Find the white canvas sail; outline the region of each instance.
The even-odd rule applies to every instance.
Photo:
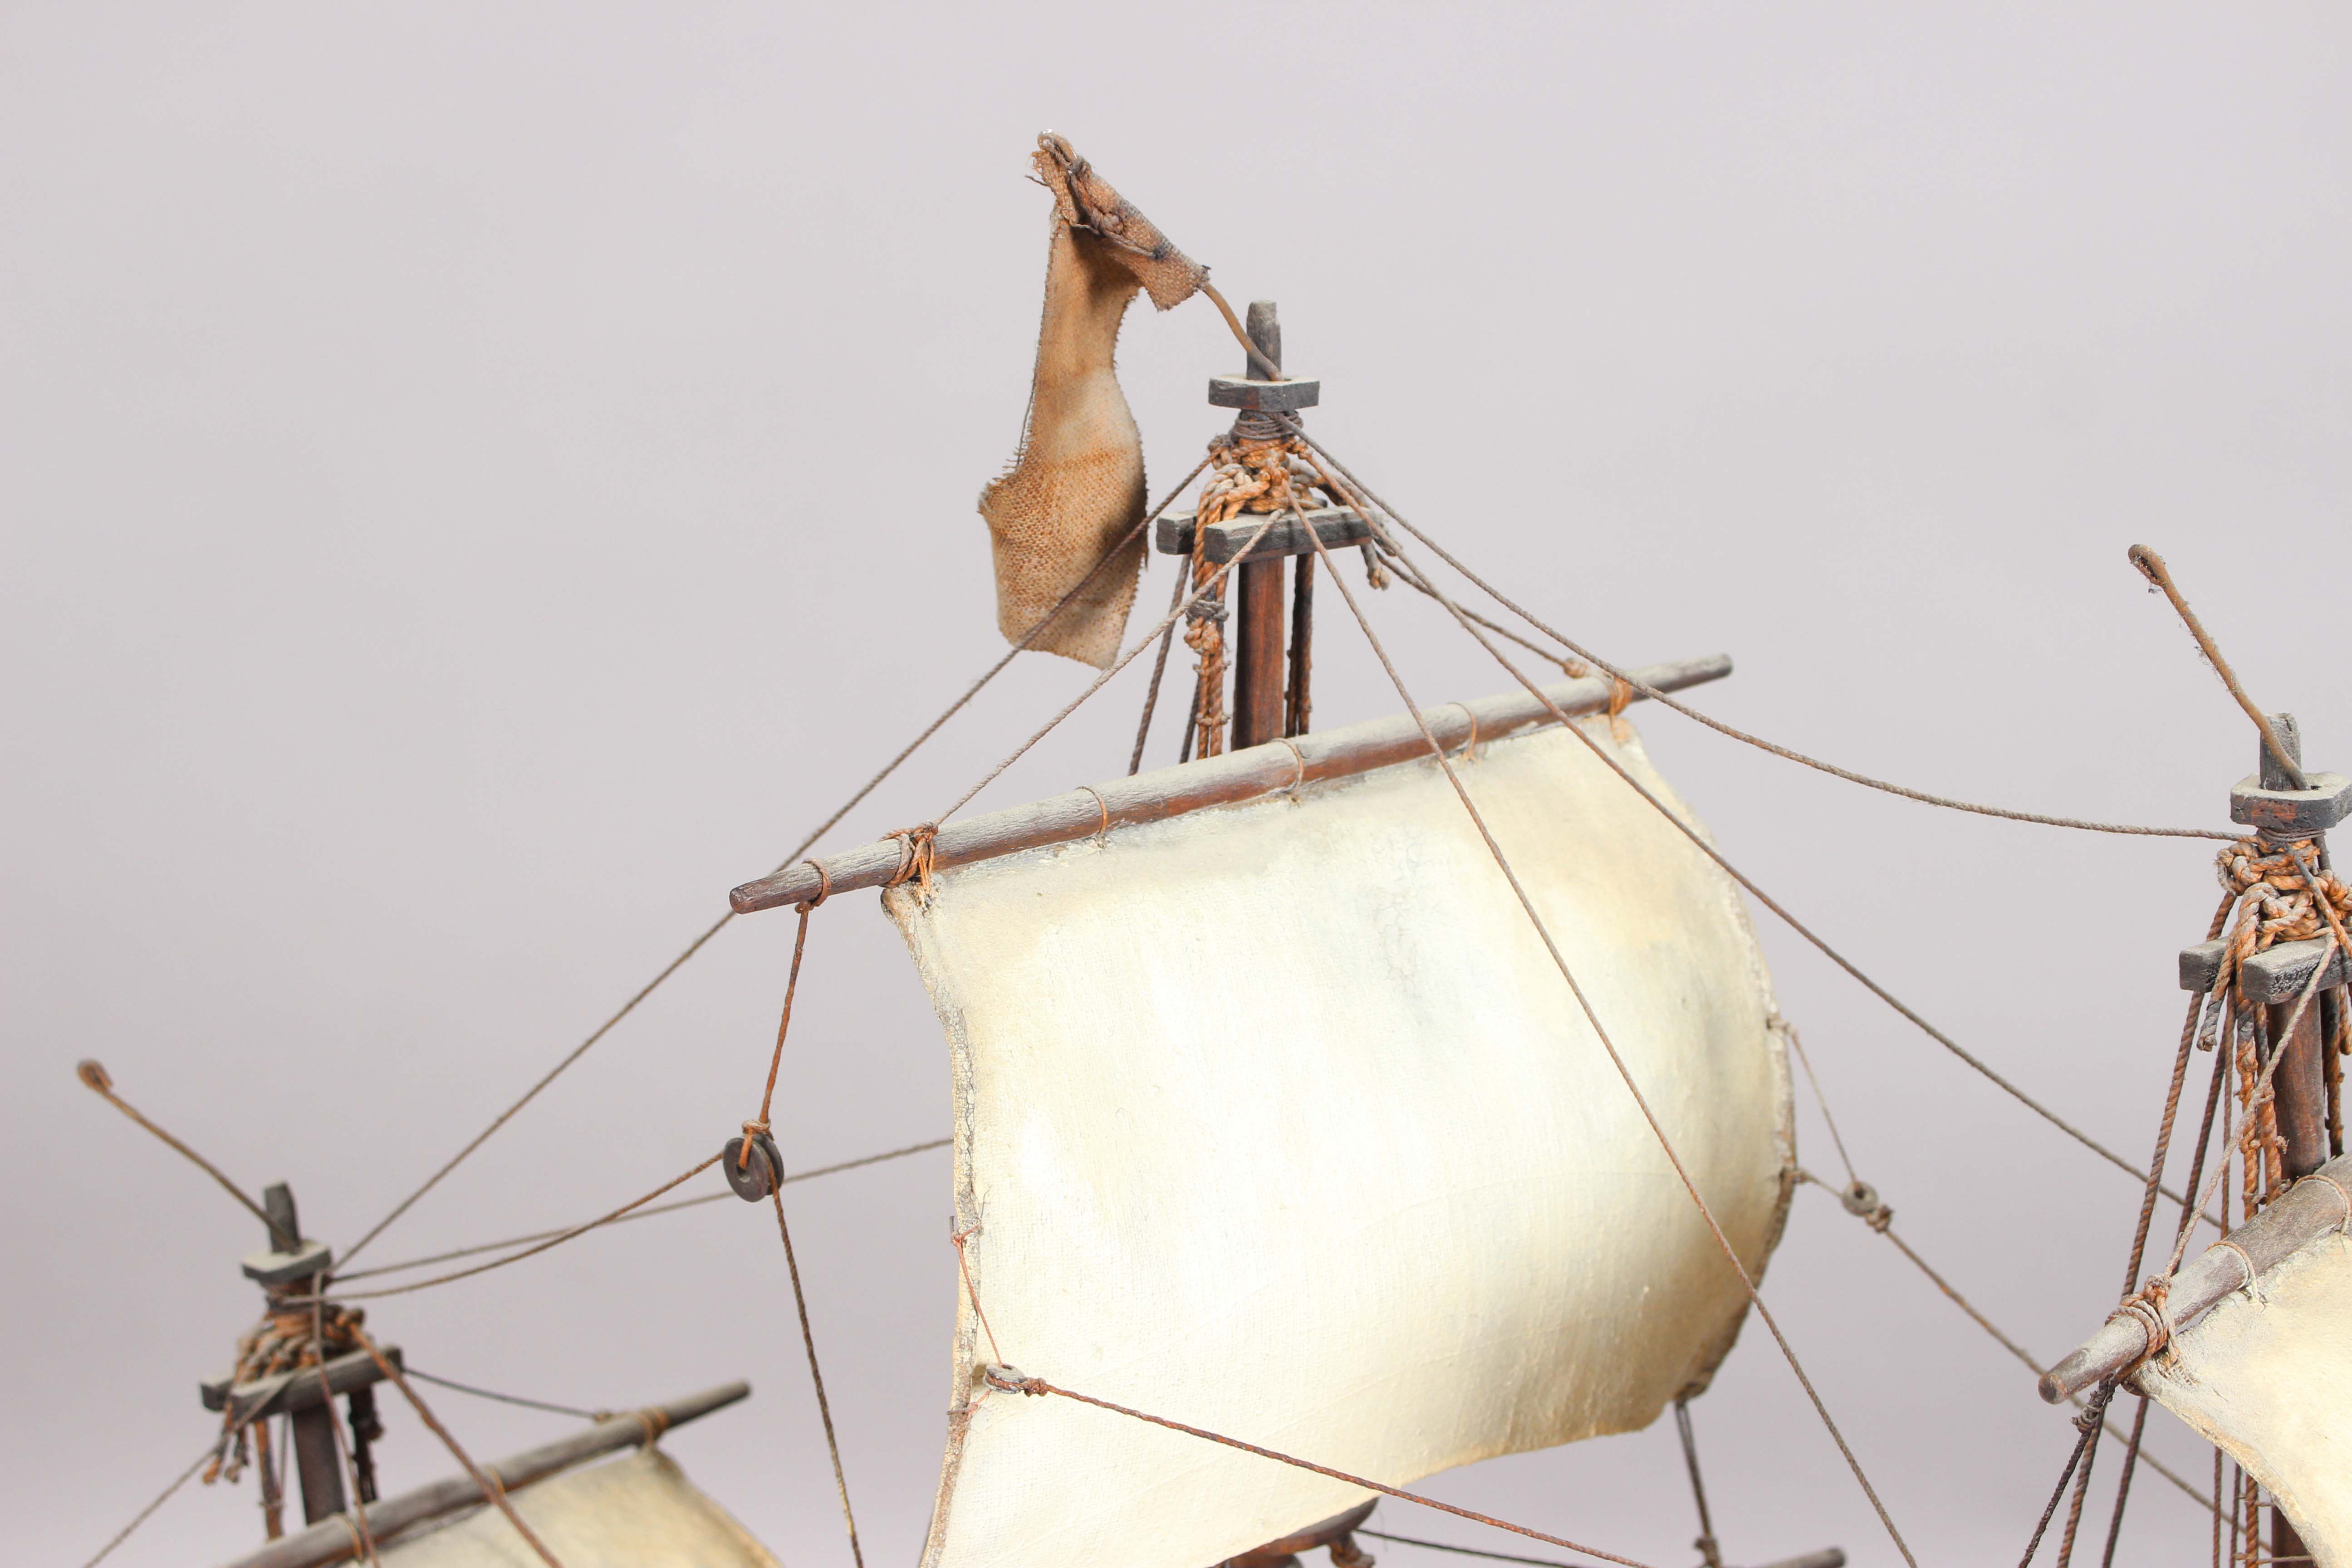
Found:
[[[2140,1386],[2208,1440],[2228,1451],[2284,1508],[2315,1561],[2325,1568],[2352,1563],[2352,1244],[2340,1232],[2321,1237],[2263,1272],[2254,1289],[2229,1295],[2179,1332],[2168,1348],[2138,1373]]]
[[[1742,1321],[1745,1296],[1439,770],[1427,761],[942,871],[927,905],[908,884],[887,893],[948,1033],[955,1082],[957,1212],[972,1282],[1003,1361],[1054,1383],[1396,1485],[1479,1458],[1639,1427],[1714,1371]],[[1760,1271],[1784,1222],[1792,1160],[1787,1068],[1766,973],[1733,885],[1574,738],[1556,729],[1487,743],[1462,774],[1748,1269]],[[1072,1402],[987,1392],[980,1370],[999,1357],[967,1299],[956,1330],[950,1438],[925,1562],[939,1568],[1113,1561],[1131,1568],[1199,1568],[1348,1507],[1366,1494],[1343,1483]],[[1594,719],[1586,730],[1679,811],[1639,746]]]
[[[509,1493],[509,1500],[565,1568],[781,1568],[776,1560],[749,1531],[688,1480],[676,1464],[656,1448],[643,1448],[611,1462],[582,1467]],[[543,1562],[499,1510],[487,1506],[381,1550],[383,1568],[543,1568]]]

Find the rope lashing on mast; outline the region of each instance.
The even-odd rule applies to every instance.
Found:
[[[262,1319],[238,1339],[234,1367],[226,1384],[232,1388],[266,1378],[322,1365],[323,1362],[361,1349],[359,1334],[365,1310],[339,1302],[321,1302],[309,1293],[308,1278],[265,1289],[268,1298]],[[222,1440],[227,1450],[204,1475],[204,1484],[237,1481],[245,1462],[244,1430],[237,1401],[232,1397],[224,1403]]]
[[[2241,1121],[2236,1144],[2242,1155],[2246,1213],[2284,1190],[2286,1143],[2278,1124],[2275,1096],[2262,1058],[2262,1005],[2248,998],[2243,983],[2247,963],[2278,943],[2310,940],[2325,934],[2341,944],[2344,917],[2352,913],[2352,890],[2332,871],[2313,869],[2304,858],[2319,853],[2315,839],[2279,840],[2258,835],[2240,838],[2216,855],[2217,876],[2232,909],[2199,1047],[2215,1049],[2225,1026],[2231,1036]],[[2335,1037],[2324,1046],[2330,1063],[2352,1046],[2352,1030],[2343,1008],[2336,1008]],[[2329,1121],[2338,1122],[2340,1071],[2329,1072]]]

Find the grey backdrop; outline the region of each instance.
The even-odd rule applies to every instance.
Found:
[[[2123,556],[2136,539],[2163,549],[2262,700],[2300,713],[2317,764],[2352,760],[2343,647],[2350,24],[2339,7],[1790,7],[121,5],[0,6],[0,510],[5,510],[5,1360],[0,1362],[10,1558],[79,1562],[205,1442],[195,1382],[222,1371],[257,1302],[235,1268],[258,1227],[72,1080],[80,1055],[250,1186],[290,1177],[310,1229],[344,1244],[614,1007],[998,652],[974,495],[1015,441],[1037,312],[1046,199],[1021,176],[1038,129],[1066,132],[1239,300],[1280,299],[1293,365],[1326,383],[1316,427],[1402,507],[1603,649],[1629,661],[1729,649],[1740,672],[1702,700],[1734,721],[1904,782],[2025,806],[2168,825],[2219,825],[2252,733]],[[1661,715],[1643,719],[1656,754],[1738,860],[1932,1019],[2136,1159],[2146,1151],[2180,1005],[2171,970],[2214,902],[2208,845],[2101,838],[1930,812],[1811,774]],[[745,1374],[756,1399],[671,1441],[693,1474],[796,1564],[847,1560],[772,1229],[731,1204],[609,1232],[480,1280],[379,1304],[371,1320],[424,1368],[572,1404],[641,1403]],[[1862,1166],[1924,1254],[2039,1355],[2054,1356],[2110,1307],[2137,1194],[1766,921],[1761,933]],[[2072,1436],[2016,1365],[1875,1237],[1808,1190],[1769,1279],[1792,1338],[1925,1562],[2015,1553]],[[791,931],[782,914],[738,923],[379,1245],[383,1260],[584,1217],[685,1168],[753,1108]],[[795,1187],[792,1205],[871,1562],[909,1561],[935,1478],[953,1290],[943,1154]],[[782,1146],[803,1167],[942,1133],[942,1047],[898,942],[862,895],[818,923],[779,1112]],[[1736,1563],[1842,1542],[1861,1563],[1895,1559],[1769,1343],[1752,1328],[1697,1415],[1722,1536]],[[1666,1564],[1691,1559],[1688,1495],[1664,1426],[1442,1478],[1440,1493]],[[931,814],[1086,677],[1026,658],[835,837],[847,843]],[[1159,481],[1183,471],[1216,423],[1199,389],[1236,351],[1199,303],[1129,321],[1122,365]],[[1002,805],[1120,771],[1139,690],[1134,670],[989,794]],[[203,1564],[258,1538],[251,1482],[177,1498],[118,1561]],[[1417,692],[1437,701],[1507,684],[1418,600],[1377,605]],[[1337,724],[1395,706],[1337,608],[1320,644],[1318,718]],[[2135,1562],[2203,1562],[2201,1516],[2144,1475],[2125,1532]],[[536,1442],[565,1419],[435,1395],[479,1455]],[[389,1487],[450,1468],[407,1412],[387,1407]],[[1385,1527],[1511,1551],[1510,1540],[1391,1504]],[[2160,1416],[2155,1446],[2199,1475],[2206,1455]],[[1802,1157],[1836,1168],[1810,1105]]]

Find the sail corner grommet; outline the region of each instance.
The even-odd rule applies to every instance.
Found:
[[[723,1145],[720,1164],[730,1186],[738,1196],[749,1202],[757,1202],[766,1198],[780,1186],[783,1167],[780,1152],[771,1135],[763,1131],[751,1136],[751,1147],[747,1155],[744,1149],[746,1136],[732,1137]]]

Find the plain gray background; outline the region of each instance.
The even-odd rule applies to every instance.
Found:
[[[998,652],[976,491],[1014,446],[1035,329],[1047,198],[1022,177],[1037,131],[1062,130],[1239,300],[1279,298],[1294,368],[1326,384],[1314,427],[1411,515],[1616,658],[1732,651],[1739,673],[1701,703],[1783,741],[1927,789],[2126,822],[2219,826],[2252,735],[2123,555],[2135,540],[2163,550],[2261,700],[2300,713],[2315,765],[2352,761],[2343,652],[2350,23],[2339,8],[1100,6],[41,5],[0,9],[0,510],[5,510],[5,1511],[12,1560],[79,1562],[206,1441],[194,1384],[223,1371],[257,1300],[235,1266],[258,1227],[72,1080],[81,1055],[250,1187],[290,1177],[310,1231],[346,1244],[648,976]],[[1738,862],[1933,1020],[2136,1160],[2145,1156],[2179,1016],[2172,957],[2210,914],[2210,845],[2099,837],[1936,813],[1811,774],[1660,714],[1641,719],[1656,755]],[[370,1321],[423,1368],[571,1404],[622,1405],[748,1375],[755,1400],[670,1441],[691,1472],[796,1565],[847,1560],[772,1227],[732,1203],[603,1234],[482,1279],[378,1304]],[[1862,1166],[1916,1246],[2035,1354],[2054,1358],[2113,1303],[2136,1188],[2017,1108],[1767,920],[1759,929]],[[1768,1283],[1794,1342],[1925,1563],[2016,1553],[2072,1436],[2016,1363],[1829,1197],[1804,1191]],[[792,926],[776,915],[739,922],[378,1245],[379,1261],[587,1217],[687,1167],[754,1109]],[[935,1479],[954,1287],[944,1154],[793,1187],[791,1202],[870,1562],[910,1560]],[[944,1052],[914,975],[866,894],[818,922],[777,1118],[787,1158],[803,1168],[943,1133]],[[1860,1564],[1895,1559],[1769,1342],[1753,1326],[1696,1415],[1726,1550],[1743,1563],[1840,1542]],[[1668,1426],[1441,1478],[1443,1495],[1669,1564],[1696,1531]],[[1087,679],[1075,664],[1029,656],[833,837],[845,845],[932,814]],[[1219,425],[1199,389],[1237,355],[1205,303],[1130,319],[1121,361],[1159,488]],[[989,792],[1000,805],[1122,770],[1139,668]],[[258,1540],[252,1483],[181,1495],[117,1560],[201,1564]],[[1418,695],[1433,702],[1508,685],[1424,603],[1397,592],[1375,605]],[[1396,706],[1334,603],[1318,648],[1318,720],[1336,725]],[[2203,1562],[2202,1516],[2144,1472],[2125,1530],[2131,1561]],[[567,1422],[440,1393],[436,1403],[481,1456],[525,1447]],[[389,1489],[451,1468],[396,1401],[381,1458]],[[1510,1539],[1391,1504],[1383,1526],[1510,1552]],[[2160,1414],[2154,1445],[2200,1476],[2208,1455]],[[1809,1104],[1802,1158],[1837,1168]]]

